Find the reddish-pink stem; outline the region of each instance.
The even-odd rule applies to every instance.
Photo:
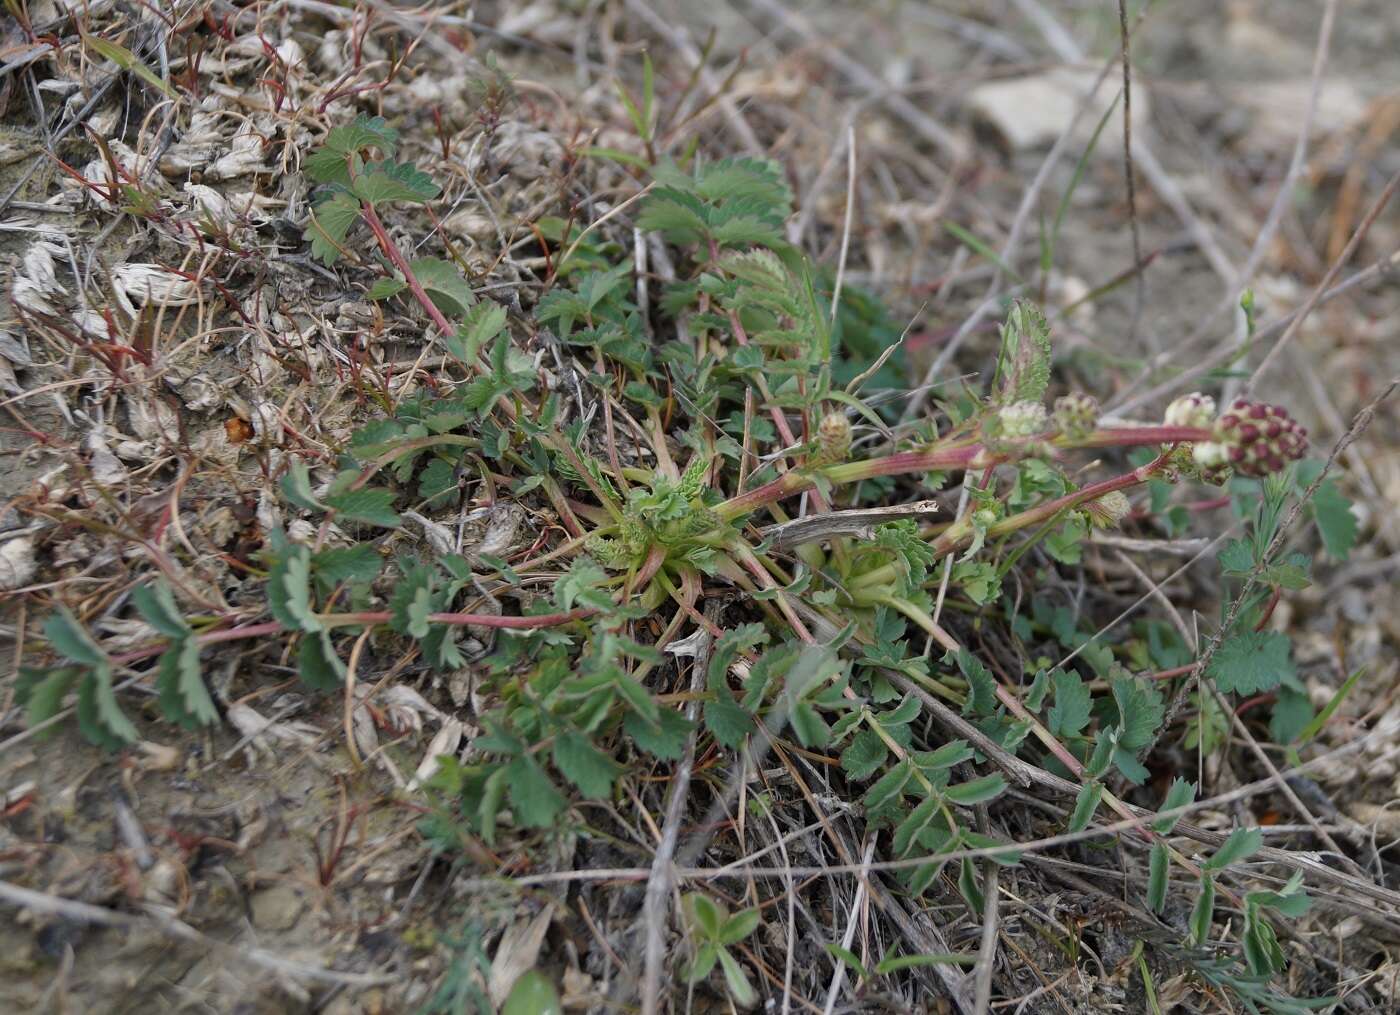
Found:
[[[590,617],[599,612],[591,608],[580,608],[565,612],[528,616],[509,616],[446,612],[429,614],[429,622],[455,626],[477,626],[521,630],[527,630],[555,626]],[[275,620],[210,631],[196,637],[196,643],[201,647],[218,643],[262,637],[283,632],[283,626]],[[388,623],[392,616],[387,610],[323,615],[319,618],[331,626],[374,625]],[[652,550],[637,573],[632,587],[643,586],[653,578],[664,562],[664,548],[657,545]],[[167,642],[112,657],[113,664],[124,665],[159,654],[166,648]]]
[[[443,335],[452,335],[455,330],[442,312],[432,301],[417,278],[407,260],[392,241],[372,205],[365,203],[362,207],[361,216],[374,233],[379,244],[384,253],[403,276],[407,286]]]

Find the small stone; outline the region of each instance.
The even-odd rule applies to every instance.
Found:
[[[251,899],[252,920],[255,927],[262,930],[286,930],[295,925],[304,908],[304,902],[299,892],[290,886],[278,885],[255,893]]]
[[[1044,73],[986,83],[973,88],[968,96],[967,106],[999,133],[1011,150],[1019,152],[1053,144],[1075,121],[1084,97],[1092,93],[1090,114],[1079,119],[1077,137],[1086,142],[1092,135],[1096,124],[1114,100],[1118,86],[1117,80],[1101,80],[1093,70],[1057,68]],[[1144,83],[1134,80],[1132,84],[1132,124],[1134,133],[1147,130],[1149,125],[1149,101]],[[1113,155],[1115,148],[1121,155],[1121,143],[1106,134],[1094,149],[1095,155]]]

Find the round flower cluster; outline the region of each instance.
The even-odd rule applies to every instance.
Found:
[[[1256,477],[1278,472],[1290,461],[1299,460],[1304,454],[1308,445],[1306,429],[1292,419],[1282,407],[1237,398],[1217,420],[1215,429],[1218,440],[1224,447],[1228,464],[1242,474]]]
[[[1033,436],[1045,429],[1048,418],[1048,414],[1044,406],[1038,402],[1027,400],[1013,403],[1001,409],[998,415],[1003,436],[1012,438]]]
[[[1096,428],[1099,414],[1099,406],[1092,396],[1082,393],[1072,393],[1059,397],[1054,404],[1053,418],[1057,429],[1066,436],[1072,438],[1081,438],[1086,436]]]
[[[1221,482],[1231,468],[1245,476],[1262,477],[1282,470],[1288,462],[1301,458],[1307,449],[1307,431],[1281,407],[1238,398],[1213,421],[1209,418],[1214,409],[1213,399],[1196,393],[1177,400],[1167,410],[1166,423],[1175,426],[1211,427],[1214,440],[1196,442],[1191,449],[1191,459],[1208,482]]]

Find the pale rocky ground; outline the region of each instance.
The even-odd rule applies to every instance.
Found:
[[[178,428],[206,464],[185,492],[192,549],[212,559],[267,523],[260,458],[289,427],[342,437],[364,410],[348,399],[329,340],[363,328],[372,310],[308,263],[299,237],[308,188],[290,168],[324,127],[373,107],[368,98],[329,96],[353,46],[349,10],[301,1],[267,4],[258,39],[244,10],[238,43],[182,22],[181,36],[204,42],[199,111],[186,107],[168,122],[130,75],[114,81],[87,115],[119,163],[157,182],[171,220],[220,219],[243,244],[280,255],[230,268],[224,281],[244,312],[275,333],[293,324],[311,338],[312,384],[286,370],[281,349],[243,340],[234,315],[208,292],[165,310],[183,319],[141,325],[174,341],[226,327],[229,335],[181,346],[149,399],[138,385],[95,400],[45,342],[23,326],[14,307],[49,309],[97,332],[103,307],[146,303],[131,266],[203,255],[96,198],[40,154],[51,136],[106,79],[79,64],[75,33],[52,0],[30,0],[29,19],[64,38],[64,50],[3,73],[0,195],[19,185],[0,231],[9,298],[0,319],[0,593],[6,665],[52,584],[119,573],[131,551],[120,539],[71,526],[60,539],[21,508],[74,483],[70,449],[123,496],[136,522],[158,514],[172,474],[150,479]],[[448,130],[470,137],[478,62],[490,53],[516,79],[520,96],[481,176],[497,222],[469,195],[448,214],[454,236],[483,264],[499,253],[498,226],[510,232],[548,203],[565,144],[596,128],[598,145],[630,144],[608,74],[621,71],[635,89],[640,50],[653,54],[663,96],[685,84],[685,56],[715,30],[715,82],[742,56],[730,107],[705,118],[706,145],[741,154],[754,142],[787,165],[801,207],[793,235],[829,263],[838,255],[847,181],[846,125],[855,125],[859,174],[848,278],[880,294],[911,327],[913,370],[927,364],[984,297],[993,268],[946,232],[950,220],[999,250],[1079,87],[1117,51],[1117,19],[1106,3],[792,3],[813,28],[808,38],[772,3],[533,2],[475,4],[475,33],[452,4],[381,99],[421,152],[437,144],[427,105],[440,105]],[[147,748],[112,760],[63,725],[50,739],[24,736],[22,715],[7,706],[0,745],[0,880],[132,916],[130,927],[98,927],[37,906],[3,922],[1,1011],[410,1012],[425,1003],[453,956],[435,939],[470,918],[495,931],[534,929],[541,896],[464,890],[465,861],[430,857],[415,829],[418,812],[383,767],[354,768],[344,750],[341,710],[271,686],[287,672],[243,674],[232,654],[220,680],[276,725],[258,735],[256,718],[195,737],[146,720]],[[1322,3],[1157,3],[1135,44],[1135,135],[1155,154],[1157,182],[1138,164],[1137,205],[1147,269],[1139,315],[1132,281],[1056,322],[1063,376],[1115,401],[1151,356],[1189,368],[1233,334],[1240,277],[1289,163],[1307,100]],[[1400,164],[1400,7],[1380,1],[1340,4],[1305,168],[1251,279],[1264,323],[1300,307]],[[1298,636],[1300,670],[1323,701],[1348,669],[1367,671],[1322,743],[1333,747],[1363,728],[1400,728],[1396,650],[1400,643],[1400,401],[1390,400],[1344,460],[1343,484],[1363,518],[1364,545],[1279,610]],[[1259,385],[1296,408],[1325,451],[1400,369],[1400,293],[1393,270],[1314,312]],[[1113,117],[1068,206],[1045,301],[1060,309],[1111,281],[1132,265],[1118,119]],[[1347,1011],[1395,1003],[1395,917],[1327,917],[1308,931],[1328,973],[1357,992]],[[1383,743],[1319,773],[1338,822],[1357,821],[1373,836],[1384,884],[1398,884],[1389,847],[1400,837],[1396,759]],[[561,891],[560,917],[538,948],[573,1010],[609,1011],[600,940]],[[167,28],[126,5],[92,4],[91,31],[147,44]],[[1400,251],[1400,205],[1381,214],[1339,279]],[[438,726],[432,716],[381,734],[399,771],[412,775]],[[1079,1011],[1146,1009],[1113,977],[1064,996]],[[357,83],[376,83],[402,44],[384,15],[375,21]],[[620,948],[637,898],[587,896]],[[57,147],[90,181],[105,179],[100,152],[77,131]],[[1085,146],[1074,142],[1046,180],[1040,205],[1051,216]],[[990,321],[973,334],[958,362],[976,370],[996,339]],[[422,350],[414,327],[390,323],[386,345],[410,361]],[[1219,1010],[1166,977],[1162,1000],[1190,1011]],[[1035,218],[1011,260],[1029,272],[1039,255]],[[30,51],[9,13],[0,17],[10,61]],[[465,707],[462,688],[421,685],[437,707]],[[200,938],[141,915],[146,904],[174,914]],[[266,150],[234,136],[242,122],[276,141]],[[179,3],[181,14],[236,14],[232,6]],[[883,100],[896,87],[925,130]],[[184,42],[162,50],[172,72],[182,69]],[[235,419],[252,430],[250,444],[230,444]],[[726,1010],[706,996],[696,1010]]]

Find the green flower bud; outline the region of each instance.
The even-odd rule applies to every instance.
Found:
[[[1216,410],[1215,400],[1207,395],[1197,392],[1176,399],[1168,406],[1164,416],[1165,425],[1171,426],[1207,428],[1212,426]]]
[[[1097,427],[1099,412],[1099,406],[1092,396],[1082,393],[1072,393],[1059,397],[1054,404],[1053,419],[1056,427],[1062,434],[1073,439],[1085,437]]]
[[[842,411],[834,411],[827,414],[821,421],[817,430],[818,449],[811,459],[811,463],[824,465],[843,461],[849,453],[852,434],[851,423]]]
[[[1120,491],[1112,491],[1082,506],[1092,526],[1096,528],[1115,528],[1131,512],[1131,505],[1126,495]]]
[[[1042,404],[1032,401],[1020,401],[1002,408],[998,414],[1003,436],[1013,438],[1032,436],[1044,430],[1048,420],[1048,413]]]

